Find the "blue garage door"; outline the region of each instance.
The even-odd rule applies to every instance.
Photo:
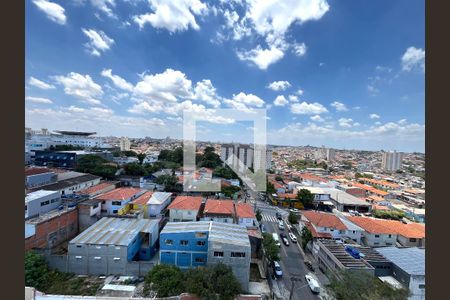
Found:
[[[161,252],[161,263],[166,264],[175,265],[175,252]]]
[[[189,253],[179,252],[177,255],[177,265],[180,267],[190,267],[191,265],[191,254]]]

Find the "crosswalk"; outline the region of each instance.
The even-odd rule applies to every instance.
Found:
[[[273,222],[278,223],[278,218],[277,220],[276,216],[272,215],[262,214],[262,220],[268,222]]]

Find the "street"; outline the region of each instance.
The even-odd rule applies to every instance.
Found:
[[[313,294],[306,282],[305,278],[305,274],[311,273],[304,264],[304,259],[299,249],[299,245],[292,243],[289,238],[289,246],[286,246],[282,243],[280,250],[280,264],[282,268],[283,274],[282,278],[278,278],[273,281],[280,292],[280,296],[284,299],[289,299],[292,283],[291,278],[294,278],[295,282],[294,288],[291,299],[307,299],[321,299],[318,295]],[[259,199],[258,193],[249,191],[250,195],[250,201],[255,207],[255,212],[258,208],[263,216],[262,223],[270,234],[274,232],[278,234],[281,232],[288,234],[288,229],[280,231],[278,228],[278,221],[275,215],[277,211],[281,214],[284,220],[286,220],[288,216],[288,211],[273,206]]]

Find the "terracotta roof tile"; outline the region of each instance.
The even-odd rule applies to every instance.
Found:
[[[144,191],[138,188],[126,187],[121,187],[108,192],[103,194],[96,197],[96,199],[107,200],[105,201],[114,200],[124,200],[128,199],[137,194]]]
[[[79,194],[92,194],[108,187],[113,185],[112,183],[104,182],[81,190],[78,192],[76,193]]]
[[[339,230],[346,230],[347,228],[343,222],[336,216],[334,214],[321,212],[311,211],[303,211],[303,216],[307,218],[311,223],[318,227],[322,227],[333,228]]]
[[[25,176],[29,176],[41,174],[51,172],[53,172],[47,168],[42,168],[30,167],[26,167],[25,170]]]
[[[208,199],[205,206],[204,213],[205,214],[215,214],[230,215],[234,215],[234,202],[231,200],[218,200]]]
[[[417,223],[404,224],[400,221],[379,219],[366,217],[359,217],[353,216],[348,218],[349,220],[365,230],[366,231],[373,234],[398,234],[404,236],[408,238],[425,238],[425,225]]]
[[[238,203],[236,206],[236,214],[238,218],[256,218],[256,216],[251,205],[247,203]]]
[[[202,197],[200,196],[177,196],[173,201],[168,207],[168,209],[189,210],[196,210],[198,211],[201,205],[202,201]]]
[[[134,204],[143,205],[147,204],[151,197],[152,197],[153,193],[152,191],[148,191],[146,192],[131,202]]]

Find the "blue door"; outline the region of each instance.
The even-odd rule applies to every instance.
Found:
[[[180,252],[178,253],[177,254],[177,266],[180,267],[190,267],[191,265],[191,254],[189,253],[184,252]]]

